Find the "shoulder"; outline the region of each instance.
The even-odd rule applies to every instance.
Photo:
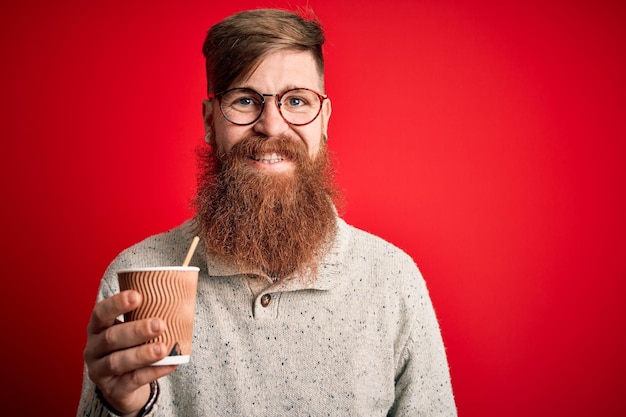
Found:
[[[123,267],[140,267],[160,265],[180,265],[184,260],[184,258],[194,236],[193,222],[189,220],[172,229],[148,237],[121,252],[116,258],[114,262]]]
[[[169,266],[182,265],[185,257],[194,235],[193,220],[188,220],[178,226],[163,232],[152,235],[121,251],[108,266],[103,277],[100,290],[101,296],[109,296],[118,291],[116,271],[123,269],[143,267],[162,266]]]
[[[374,267],[383,268],[388,273],[395,271],[404,272],[419,273],[415,260],[406,252],[394,244],[376,235],[351,225],[340,219],[339,222],[339,228],[338,239],[344,253],[347,257],[358,262],[365,262]]]
[[[416,262],[408,253],[392,243],[378,236],[348,224],[340,219],[337,243],[340,247],[337,263],[341,265],[345,275],[352,278],[345,280],[358,288],[361,294],[367,293],[376,298],[384,297],[394,299],[401,305],[413,304],[428,300],[428,292],[425,281]]]
[[[436,325],[427,284],[423,277],[417,264],[409,254],[392,243],[378,236],[342,222],[339,235],[345,249],[343,253],[345,268],[344,285],[362,300],[367,300],[367,311],[376,313],[373,315],[386,324],[388,331],[395,335],[394,339],[399,346],[405,346],[413,330],[425,326],[431,329]]]

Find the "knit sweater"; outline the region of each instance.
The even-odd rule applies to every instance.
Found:
[[[338,218],[338,232],[331,248],[320,263],[316,276],[292,277],[272,283],[270,278],[257,271],[242,271],[214,256],[208,256],[201,243],[190,264],[200,267],[191,361],[159,380],[160,396],[149,416],[369,416],[456,416],[447,360],[438,324],[425,283],[416,265],[407,254],[384,240],[353,227]],[[193,222],[188,221],[176,228],[151,237],[125,250],[110,264],[101,282],[97,301],[119,292],[115,271],[123,268],[181,264],[193,237]],[[94,386],[85,373],[82,393],[78,409],[78,416],[111,416],[94,394]]]

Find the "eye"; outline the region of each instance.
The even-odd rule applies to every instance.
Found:
[[[240,106],[252,106],[256,104],[254,98],[252,97],[246,96],[248,97],[238,97],[235,103],[235,105]]]
[[[222,110],[226,112],[230,115],[234,111],[242,113],[257,112],[261,108],[263,99],[260,95],[253,90],[243,88],[241,89],[234,89],[227,92],[223,95],[221,104]]]
[[[306,105],[306,102],[304,98],[296,96],[291,96],[287,98],[287,102],[286,104],[291,107],[297,107],[301,106]]]
[[[281,101],[285,107],[293,111],[297,111],[314,106],[314,103],[317,98],[314,94],[306,90],[301,89],[298,89],[287,92],[282,98]]]
[[[233,101],[233,105],[242,107],[253,106],[258,105],[259,103],[258,98],[254,99],[256,98],[252,96],[239,96]]]

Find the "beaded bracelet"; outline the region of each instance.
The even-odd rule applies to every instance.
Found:
[[[136,417],[144,417],[151,411],[155,404],[158,398],[159,392],[159,386],[157,381],[153,381],[149,383],[150,387],[150,394],[149,398],[147,402],[139,411]],[[123,416],[124,414],[113,407],[105,398],[101,390],[96,385],[95,390],[96,395],[99,400],[105,407],[109,411],[118,416]]]

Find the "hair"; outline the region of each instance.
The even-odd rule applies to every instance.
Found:
[[[277,9],[262,9],[239,12],[226,18],[210,28],[204,42],[202,51],[206,61],[207,93],[218,93],[226,90],[235,82],[250,75],[267,54],[281,50],[307,51],[312,53],[323,82],[324,62],[322,47],[325,41],[324,33],[320,23],[310,8],[301,12],[295,12]]]

